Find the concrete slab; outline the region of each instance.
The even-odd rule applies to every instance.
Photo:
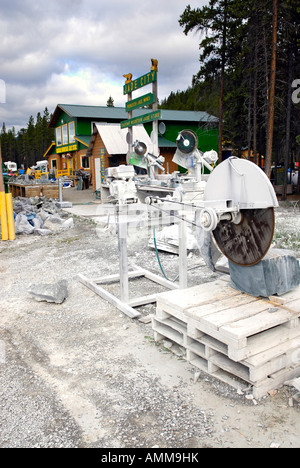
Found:
[[[64,211],[70,214],[79,216],[83,217],[92,218],[97,217],[98,212],[99,214],[99,209],[98,205],[74,205],[70,208],[63,208],[63,212]]]

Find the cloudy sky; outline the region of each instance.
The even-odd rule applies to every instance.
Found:
[[[106,105],[109,96],[113,97],[115,106],[124,106],[126,98],[122,93],[124,81],[123,74],[131,72],[134,79],[148,72],[151,65],[151,57],[159,60],[158,90],[160,100],[168,96],[171,91],[184,90],[191,84],[192,77],[199,69],[199,34],[193,33],[186,36],[177,21],[189,3],[193,9],[206,4],[209,0],[33,0],[1,0],[0,8],[0,126],[4,121],[7,129],[15,126],[17,131],[22,127],[26,127],[30,115],[34,116],[48,106],[49,112],[53,112],[57,104]]]

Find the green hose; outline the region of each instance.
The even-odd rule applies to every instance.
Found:
[[[156,241],[155,231],[155,227],[153,227],[153,237],[156,254],[156,255],[160,268],[161,271],[166,280],[171,281],[169,282],[174,282],[178,279],[179,275],[176,276],[173,280],[169,279],[165,273],[160,260],[158,251]]]
[[[156,242],[155,229],[155,227],[153,227],[153,237],[156,254],[156,255],[160,269],[162,273],[166,280],[171,281],[169,282],[174,282],[179,278],[179,274],[177,274],[175,278],[173,280],[169,279],[165,273],[160,260]],[[202,267],[204,265],[196,265],[188,269],[188,271]]]

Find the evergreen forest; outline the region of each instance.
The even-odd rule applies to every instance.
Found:
[[[14,128],[7,130],[6,129],[5,123],[3,123],[1,131],[1,146],[3,162],[9,161],[16,162],[19,169],[24,164],[25,169],[34,165],[38,161],[43,160],[43,155],[49,147],[54,138],[53,128],[47,128],[51,117],[47,108],[45,108],[42,116],[40,111],[35,118],[31,115],[26,128],[22,128],[17,134]]]
[[[270,176],[271,164],[285,164],[289,166],[300,160],[300,103],[300,63],[299,59],[300,37],[300,0],[210,0],[205,7],[193,9],[188,5],[178,19],[184,34],[195,33],[195,47],[199,46],[199,71],[192,79],[189,89],[173,91],[169,97],[161,102],[160,108],[205,111],[220,118],[219,131],[219,156],[222,147],[230,147],[238,157],[244,149],[248,152],[248,157],[253,156],[254,162],[261,163],[263,155],[267,174]]]

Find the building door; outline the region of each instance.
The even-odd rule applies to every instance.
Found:
[[[95,188],[96,190],[100,189],[101,185],[101,163],[100,158],[96,158],[95,161],[95,182],[96,186]]]
[[[67,170],[68,168],[68,174],[70,177],[73,173],[73,158],[67,158],[68,165]]]

